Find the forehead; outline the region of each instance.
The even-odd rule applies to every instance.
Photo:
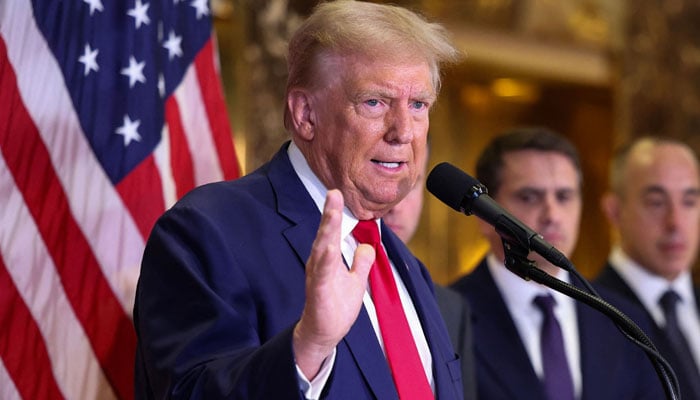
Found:
[[[631,155],[626,168],[628,172],[625,183],[632,187],[645,188],[652,186],[663,188],[668,191],[679,190],[684,191],[690,189],[697,190],[699,183],[698,166],[692,154],[688,149],[674,144],[667,144],[654,147],[646,147],[635,150]]]
[[[405,94],[422,97],[435,97],[435,89],[433,84],[430,66],[427,61],[417,57],[404,56],[393,58],[387,57],[386,54],[373,56],[372,54],[354,53],[345,54],[327,53],[321,59],[320,74],[327,83],[335,81],[343,84],[349,90],[386,92],[388,94]]]
[[[577,188],[580,183],[580,177],[573,163],[567,156],[557,152],[534,150],[520,150],[506,153],[503,157],[504,164],[500,174],[502,188],[516,189],[524,186],[535,188],[548,189]]]

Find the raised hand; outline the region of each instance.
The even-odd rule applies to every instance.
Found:
[[[356,250],[352,267],[348,269],[344,263],[341,251],[341,221],[344,204],[342,194],[337,190],[330,190],[327,195],[320,226],[313,244],[310,256],[306,265],[306,303],[301,317],[295,328],[293,342],[293,347],[297,364],[308,379],[314,379],[323,362],[347,333],[359,314],[362,304],[363,296],[366,290],[368,274],[375,257],[375,251],[370,245],[361,244]]]

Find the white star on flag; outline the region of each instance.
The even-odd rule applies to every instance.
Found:
[[[132,55],[129,61],[129,67],[121,69],[121,74],[129,77],[129,84],[131,89],[135,84],[137,82],[145,83],[146,81],[145,77],[143,73],[143,69],[145,66],[145,61],[138,63]]]
[[[140,120],[132,121],[131,120],[128,115],[125,115],[123,121],[123,125],[116,129],[115,133],[124,136],[124,147],[128,146],[132,140],[141,142],[141,137],[137,130],[140,124]]]
[[[136,29],[140,28],[141,24],[147,25],[150,23],[150,19],[147,14],[148,9],[150,5],[147,3],[142,5],[141,0],[136,0],[136,3],[133,9],[128,10],[127,14],[135,19]]]
[[[94,15],[93,14],[95,10],[99,11],[103,11],[103,6],[101,0],[83,0],[83,2],[90,5],[90,15]]]
[[[193,0],[191,4],[191,6],[195,8],[197,13],[197,19],[199,19],[203,16],[209,15],[208,0]]]
[[[168,40],[162,46],[168,50],[169,60],[176,56],[181,57],[182,55],[182,50],[181,46],[182,38],[183,37],[175,35],[174,31],[171,30],[169,34]]]
[[[96,61],[96,58],[99,52],[100,51],[96,49],[92,50],[89,44],[86,44],[84,52],[82,56],[80,56],[78,61],[84,65],[84,75],[87,76],[91,70],[98,71],[99,67]]]

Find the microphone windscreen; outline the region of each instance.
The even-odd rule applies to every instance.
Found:
[[[427,177],[426,186],[429,192],[450,207],[460,212],[464,212],[463,205],[465,198],[471,199],[473,188],[480,184],[477,180],[449,163],[443,162],[434,167]]]

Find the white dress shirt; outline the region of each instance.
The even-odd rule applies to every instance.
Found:
[[[407,290],[395,267],[394,263],[390,260],[397,287],[404,311],[428,380],[434,393],[434,381],[432,371],[432,358],[426,338],[413,303]],[[320,212],[323,211],[326,195],[328,190],[312,171],[303,155],[297,146],[292,142],[287,150],[292,165],[296,173],[311,196]],[[354,258],[354,253],[358,243],[351,233],[358,221],[346,206],[343,211],[341,226],[341,251],[348,267],[352,265]],[[305,397],[311,400],[318,399],[332,370],[335,357],[335,351],[325,362],[319,374],[310,383],[297,366],[301,390],[305,392]],[[374,305],[368,289],[363,298],[363,304],[368,314],[382,350],[385,350]]]
[[[486,259],[489,270],[504,300],[529,356],[532,365],[539,378],[543,379],[543,365],[540,340],[543,318],[542,311],[532,302],[536,296],[549,293],[554,297],[557,305],[554,312],[561,327],[568,364],[574,386],[575,397],[580,398],[582,383],[582,375],[580,365],[580,353],[578,324],[576,314],[576,300],[533,281],[526,281],[506,268],[491,252]],[[556,278],[569,283],[570,279],[568,271],[560,270]]]
[[[609,262],[613,268],[627,283],[651,315],[658,326],[663,327],[665,323],[664,313],[659,303],[659,299],[667,290],[672,289],[679,295],[680,301],[676,304],[679,326],[691,349],[692,355],[697,365],[700,358],[700,321],[690,271],[686,270],[673,281],[669,281],[662,277],[649,272],[631,259],[620,247],[616,245],[610,253]]]

